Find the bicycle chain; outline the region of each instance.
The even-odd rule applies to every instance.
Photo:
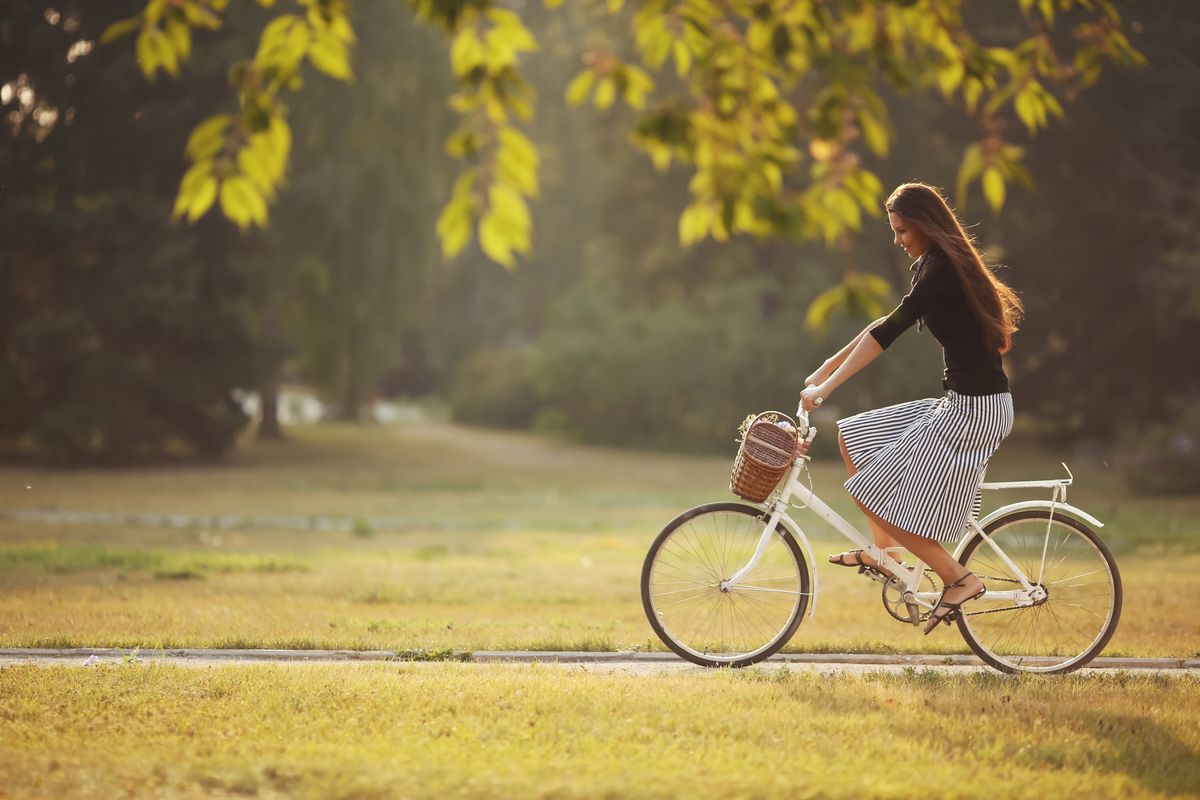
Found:
[[[982,615],[996,613],[1012,610],[1019,610],[1026,607],[1013,605],[1012,607],[1005,607],[973,612],[959,612],[966,616]],[[1018,580],[996,576],[979,576],[981,580],[985,579],[997,582],[1005,582],[1009,583],[1020,584]]]
[[[959,612],[966,616],[982,615],[1022,609],[1026,606],[1015,606],[1005,607],[973,612]],[[983,580],[1019,584],[1019,580],[997,576],[978,576]],[[899,621],[906,623],[910,621],[899,616],[892,609],[885,599],[885,608],[891,616]],[[933,589],[937,591],[937,582],[931,569],[925,569],[924,573],[933,585]],[[928,619],[930,612],[925,610],[921,616],[922,620]],[[888,586],[885,584],[885,591]]]

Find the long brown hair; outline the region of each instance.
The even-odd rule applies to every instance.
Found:
[[[904,183],[895,189],[886,202],[886,209],[915,227],[930,238],[946,255],[956,271],[971,308],[980,321],[985,345],[1002,353],[1009,351],[1012,334],[1016,332],[1024,309],[1019,297],[985,265],[971,237],[967,235],[953,211],[937,189],[922,183]]]

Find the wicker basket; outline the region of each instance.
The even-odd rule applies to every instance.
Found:
[[[741,498],[754,502],[762,502],[769,496],[795,459],[798,448],[798,429],[796,423],[788,416],[779,412],[769,411],[748,418],[743,424],[743,434],[731,474],[730,489]]]

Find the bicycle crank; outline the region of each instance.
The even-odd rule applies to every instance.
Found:
[[[882,602],[889,615],[898,621],[918,626],[929,618],[930,612],[918,604],[912,594],[908,592],[898,578],[893,577],[884,583],[882,591]],[[919,590],[934,592],[938,591],[938,585],[931,570],[925,570]]]

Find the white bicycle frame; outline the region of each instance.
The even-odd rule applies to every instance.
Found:
[[[1050,527],[1056,513],[1075,517],[1097,527],[1104,527],[1102,523],[1086,512],[1066,503],[1066,489],[1073,481],[1073,476],[1064,462],[1068,477],[1061,479],[980,483],[980,489],[996,490],[1042,488],[1051,490],[1051,499],[1017,502],[998,508],[979,520],[972,517],[953,554],[957,560],[973,534],[979,534],[1009,570],[1021,588],[1010,590],[988,590],[988,599],[1011,601],[1015,606],[1030,606],[1045,599],[1046,594],[1041,584],[1050,536]],[[781,489],[774,498],[758,505],[770,514],[755,551],[748,562],[720,584],[723,591],[737,587],[742,591],[777,592],[782,590],[740,585],[741,579],[755,568],[781,523],[802,546],[809,561],[812,580],[810,618],[816,613],[818,582],[812,547],[803,531],[787,513],[794,498],[802,509],[807,507],[899,579],[901,596],[905,602],[932,610],[940,596],[938,592],[918,591],[925,565],[919,561],[913,567],[906,567],[892,557],[891,551],[904,548],[880,548],[820,499],[811,489],[811,481],[801,482],[800,477],[807,473],[807,454],[794,460]],[[1050,513],[1038,576],[1028,577],[1020,568],[983,529],[992,521],[1008,513],[1028,509],[1049,509]],[[812,442],[817,430],[809,424],[807,412],[797,410],[801,441]]]

